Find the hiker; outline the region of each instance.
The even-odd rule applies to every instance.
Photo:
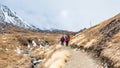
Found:
[[[64,45],[64,37],[63,35],[60,39],[61,43],[61,45]]]
[[[70,40],[69,40],[70,42],[73,38],[72,34],[71,36],[70,34]]]
[[[66,44],[67,47],[69,43],[69,36],[67,34],[64,39],[64,40]]]
[[[69,40],[70,42],[73,38],[73,34],[71,33],[69,37],[71,39]]]
[[[67,34],[68,40],[69,42],[70,40],[70,34],[69,33]]]

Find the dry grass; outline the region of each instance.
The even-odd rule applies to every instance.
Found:
[[[107,20],[106,20],[99,24],[84,31],[76,35],[74,39],[72,40],[71,45],[71,46],[74,45],[72,46],[76,45],[78,47],[82,46],[84,48],[89,50],[90,51],[89,49],[91,49],[92,53],[94,50],[95,54],[97,54],[100,58],[104,58],[104,61],[105,59],[107,63],[109,63],[108,67],[111,68],[120,68],[120,44],[119,46],[120,42],[119,44],[120,40],[120,29],[119,27],[120,23],[119,25],[120,20],[119,22],[120,18],[120,14],[119,14],[115,16]]]
[[[42,48],[36,47],[30,47],[32,48],[32,52],[27,55],[24,55],[24,53],[23,55],[24,51],[28,51],[29,53],[29,49],[27,49],[28,40],[34,40],[37,44],[38,46],[39,44],[39,39],[42,39],[48,41],[50,45],[54,44],[59,41],[59,39],[61,35],[62,34],[46,33],[41,33],[37,32],[25,31],[25,34],[24,31],[20,31],[18,32],[8,33],[0,34],[1,39],[0,40],[0,68],[30,68],[32,64],[31,61],[31,57],[34,57],[38,59],[42,59],[46,56],[47,56],[46,52],[47,52],[51,49],[52,51],[51,47]],[[22,53],[22,54],[18,54],[15,51],[18,46],[21,49]],[[7,30],[6,32],[8,32]]]
[[[89,41],[89,43],[88,41],[86,45],[84,45],[84,48],[88,49],[89,48],[96,42],[96,39],[93,39]]]
[[[3,50],[1,51],[0,52],[1,52],[0,57],[0,62],[1,60],[0,64],[0,68],[13,68],[20,67],[25,68],[29,68],[31,64],[30,57],[25,56],[21,54],[16,54],[14,51],[14,50],[5,51]]]
[[[120,34],[119,33],[115,35],[114,35],[109,43],[106,44],[106,46],[102,52],[101,55],[102,56],[106,57],[112,61],[111,63],[114,64],[113,67],[118,68],[120,67],[120,44],[119,46],[120,42]]]
[[[43,65],[39,65],[38,68],[63,68],[64,65],[67,60],[68,62],[69,57],[69,53],[67,51],[63,50],[61,50],[62,45],[61,47],[61,45],[56,45],[55,48],[51,47],[54,48],[47,53],[48,57],[47,55],[45,59],[42,64]]]

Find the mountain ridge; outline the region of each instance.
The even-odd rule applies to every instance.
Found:
[[[29,24],[16,14],[16,12],[14,12],[10,9],[7,6],[0,4],[0,22],[5,25],[5,24],[8,25],[11,24],[11,25],[17,26],[21,28],[28,29],[28,30],[39,31],[41,30],[33,25]],[[7,23],[7,24],[6,24]],[[2,28],[2,27],[1,28]]]

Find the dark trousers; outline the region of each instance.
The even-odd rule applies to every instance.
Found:
[[[64,45],[64,41],[61,41],[61,45]]]
[[[68,46],[69,42],[70,41],[66,41],[66,46]]]

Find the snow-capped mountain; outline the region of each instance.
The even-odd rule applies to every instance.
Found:
[[[2,5],[0,3],[0,24],[6,25],[9,24],[22,28],[31,30],[35,30],[39,31],[40,29],[35,27],[35,26],[29,24],[20,17],[14,12],[7,7],[8,6]],[[0,28],[2,28],[4,27],[0,25]]]

